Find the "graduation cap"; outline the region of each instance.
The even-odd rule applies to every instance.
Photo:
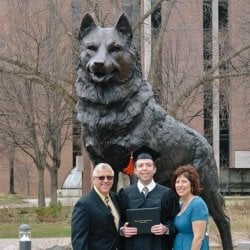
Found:
[[[130,159],[128,166],[122,171],[128,175],[132,175],[133,171],[133,167],[134,163],[135,162],[140,159],[149,159],[153,161],[154,161],[161,156],[161,154],[153,149],[145,145],[142,146],[136,150],[131,152]]]
[[[147,146],[144,145],[142,146],[135,151],[133,153],[134,161],[136,161],[140,159],[150,159],[154,161],[161,156],[161,154],[153,149]]]

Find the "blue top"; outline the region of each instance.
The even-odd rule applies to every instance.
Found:
[[[195,196],[189,204],[188,206],[182,214],[176,216],[174,220],[174,225],[177,229],[177,233],[176,237],[174,241],[174,245],[173,250],[190,250],[191,248],[193,238],[192,223],[194,221],[201,220],[205,220],[208,224],[208,219],[209,215],[207,206],[203,199],[199,196]],[[200,250],[208,250],[209,248],[208,239],[205,235]]]

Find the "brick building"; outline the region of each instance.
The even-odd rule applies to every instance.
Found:
[[[176,100],[191,86],[212,68],[212,45],[213,41],[212,32],[212,0],[191,0],[187,1],[177,1],[169,17],[168,24],[164,35],[163,44],[160,60],[162,66],[161,71],[163,82],[161,101],[166,109],[178,119],[205,135],[211,144],[213,143],[212,122],[213,113],[211,108],[213,100],[212,95],[213,91],[211,82],[200,86],[194,90],[188,99],[176,110]],[[250,188],[248,180],[250,173],[250,99],[249,57],[250,33],[249,25],[250,21],[250,2],[246,0],[218,0],[219,48],[218,54],[220,58],[226,57],[247,46],[249,48],[233,58],[232,63],[224,65],[220,68],[220,75],[230,74],[235,76],[219,78],[220,88],[220,131],[219,135],[221,179],[226,192],[232,190],[230,185],[237,185],[241,188],[235,192],[243,191],[242,186],[250,193]],[[19,155],[15,160],[16,186],[16,191],[21,193],[35,195],[37,191],[36,171],[33,162],[24,155]],[[169,1],[163,1],[161,6],[156,9],[150,18],[150,29],[152,41],[150,52],[147,52],[148,48],[143,39],[146,35],[146,26],[142,27],[140,42],[137,46],[141,51],[141,57],[143,72],[147,71],[147,55],[152,52],[153,37],[167,18],[171,5]],[[129,5],[128,1],[119,1],[116,6],[109,5],[111,1],[105,0],[101,9],[99,19],[106,24],[111,24],[124,9],[131,16],[135,10]],[[76,154],[72,140],[70,139],[63,150],[61,166],[59,170],[59,188],[63,186],[64,179],[75,164],[74,159]],[[8,159],[3,156],[0,162],[0,192],[8,193],[10,171]],[[70,16],[72,3],[78,3],[80,10],[78,14],[82,16],[84,12],[89,11],[93,13],[91,3],[88,7],[85,1],[68,1],[57,1],[63,4],[66,13]],[[91,184],[90,178],[91,170],[90,164],[86,155],[84,155],[84,167],[83,182],[84,190],[88,190]],[[8,27],[5,17],[7,1],[0,1],[0,26],[2,30]],[[140,10],[141,16],[149,4],[153,4],[157,1],[138,0],[137,11]],[[49,196],[49,176],[46,171],[45,177],[46,195]],[[22,177],[20,169],[29,174],[28,178]],[[79,20],[74,23],[79,25]]]

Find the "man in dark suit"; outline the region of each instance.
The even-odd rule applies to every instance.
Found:
[[[114,250],[118,249],[119,241],[119,228],[120,214],[116,194],[110,191],[113,184],[114,172],[110,165],[104,163],[100,163],[93,169],[93,188],[84,196],[79,199],[75,205],[72,213],[71,234],[72,245],[74,250]]]

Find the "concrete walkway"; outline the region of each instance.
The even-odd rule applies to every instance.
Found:
[[[39,238],[33,238],[31,242],[32,242],[32,250],[45,250],[56,246],[60,246],[64,247],[68,246],[68,250],[71,243],[71,239],[69,238],[43,238],[37,239]],[[0,249],[3,250],[19,250],[19,240],[17,239],[0,239]],[[211,242],[210,243],[210,247],[213,247],[213,249],[221,249],[221,245]]]
[[[32,250],[44,250],[52,247],[59,246],[69,246],[71,242],[70,238],[45,238],[37,239],[35,238],[31,240]],[[0,239],[0,249],[3,250],[19,250],[19,239]]]

